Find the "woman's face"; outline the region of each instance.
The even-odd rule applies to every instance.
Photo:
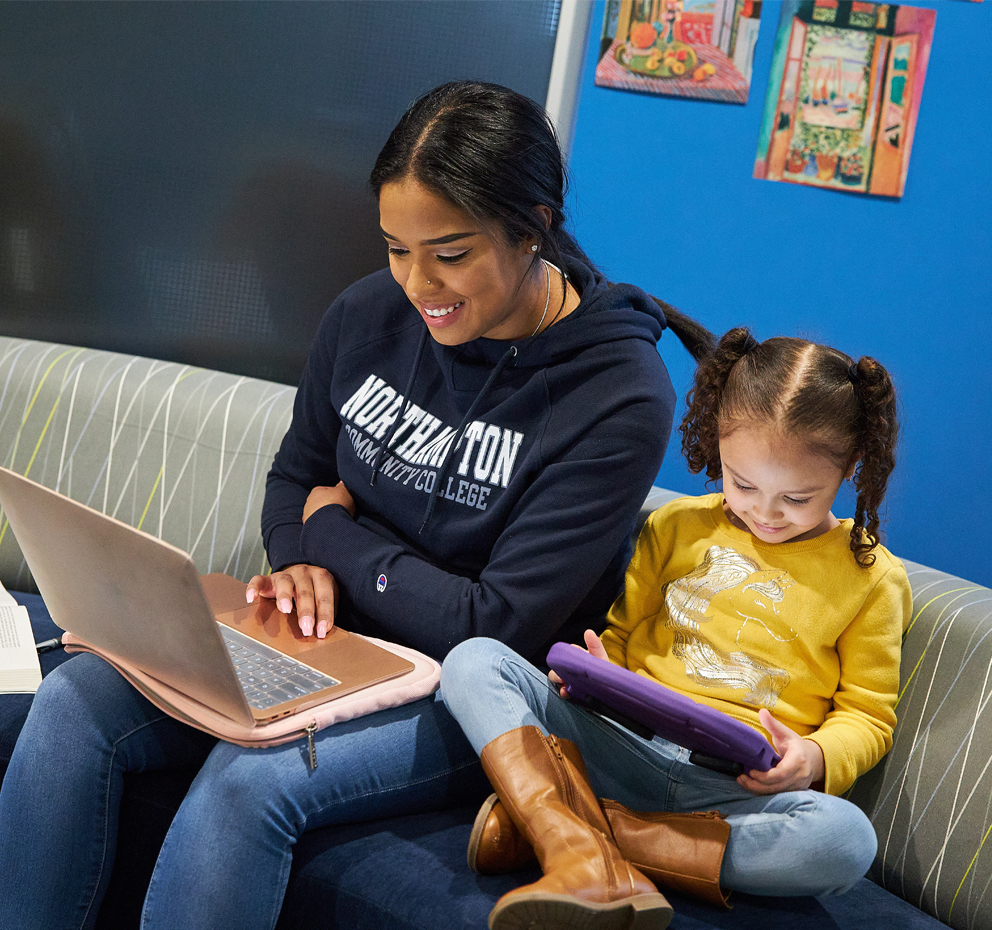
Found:
[[[435,340],[446,345],[458,345],[482,337],[509,341],[530,336],[539,324],[546,302],[547,286],[543,262],[535,261],[531,239],[509,246],[494,228],[484,225],[459,208],[410,177],[382,186],[379,201],[381,231],[387,241],[391,274],[420,313]]]

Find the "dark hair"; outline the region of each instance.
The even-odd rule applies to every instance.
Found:
[[[683,452],[693,474],[704,470],[712,482],[722,477],[718,440],[742,423],[753,422],[769,425],[806,443],[812,452],[832,458],[845,472],[857,460],[854,481],[857,499],[850,546],[860,566],[874,564],[872,551],[879,542],[879,511],[895,461],[894,452],[898,432],[895,389],[888,373],[878,361],[866,356],[855,362],[841,351],[797,338],[776,337],[759,344],[746,328],[735,328],[723,336],[712,355],[700,363],[687,399],[688,408],[681,425]]]
[[[567,175],[557,135],[545,110],[534,101],[504,86],[481,82],[459,81],[443,84],[417,99],[401,118],[384,145],[371,172],[370,183],[377,200],[384,185],[410,177],[482,222],[495,223],[511,246],[531,236],[539,246],[534,262],[541,256],[562,269],[570,257],[594,269],[594,265],[565,227],[564,199],[567,188]],[[696,359],[712,349],[714,338],[705,328],[655,297],[667,316],[669,326]],[[548,228],[535,208],[544,205],[552,214]]]
[[[533,236],[547,260],[559,266],[567,255],[592,264],[565,229],[564,198],[567,180],[557,135],[545,111],[534,101],[506,87],[489,83],[460,81],[443,84],[417,99],[401,118],[379,154],[369,180],[376,198],[385,184],[411,177],[481,221],[495,223],[511,245]],[[552,214],[547,230],[535,207],[545,205]]]

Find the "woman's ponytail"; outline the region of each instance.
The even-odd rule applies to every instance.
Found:
[[[714,352],[716,344],[716,339],[713,333],[697,321],[678,310],[658,297],[651,295],[651,299],[660,306],[665,315],[668,327],[679,339],[696,362],[700,362]]]

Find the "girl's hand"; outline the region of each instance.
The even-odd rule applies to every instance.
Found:
[[[324,569],[312,565],[298,564],[268,575],[256,575],[249,582],[246,593],[247,602],[251,604],[259,597],[274,599],[278,610],[289,615],[295,602],[300,630],[306,637],[316,633],[318,638],[324,638],[333,627],[338,603],[338,585],[332,575]]]
[[[335,486],[317,486],[312,489],[305,504],[303,514],[303,522],[305,523],[313,513],[325,506],[333,504],[338,504],[342,506],[354,517],[356,513],[356,507],[354,499],[343,483],[339,481]]]
[[[608,661],[609,659],[605,649],[599,637],[592,629],[585,630],[584,637],[587,652],[593,657]],[[552,669],[549,673],[549,678],[552,684],[558,686],[560,697],[567,699],[569,697],[567,689],[564,682]],[[582,648],[574,644],[576,648]]]
[[[771,736],[774,747],[781,758],[778,764],[766,772],[756,770],[740,775],[736,780],[745,788],[757,794],[771,794],[786,791],[805,790],[815,783],[823,780],[825,773],[823,754],[818,744],[801,736],[774,718],[768,710],[763,708],[759,712],[759,721]]]

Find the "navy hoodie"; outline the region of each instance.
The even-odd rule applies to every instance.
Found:
[[[482,338],[450,348],[432,340],[419,314],[386,269],[357,282],[338,297],[321,323],[297,394],[292,422],[269,474],[262,516],[263,539],[274,570],[299,562],[325,567],[336,577],[341,591],[340,626],[411,646],[439,659],[458,643],[472,636],[492,636],[540,664],[553,641],[579,641],[586,626],[598,629],[623,580],[635,516],[658,471],[671,430],[675,397],[656,344],[666,324],[661,308],[642,291],[629,285],[611,286],[581,263],[571,263],[566,270],[582,301],[574,311],[537,336],[512,342]],[[303,525],[302,512],[310,488],[342,480],[356,501],[357,519],[337,504],[321,508]]]

